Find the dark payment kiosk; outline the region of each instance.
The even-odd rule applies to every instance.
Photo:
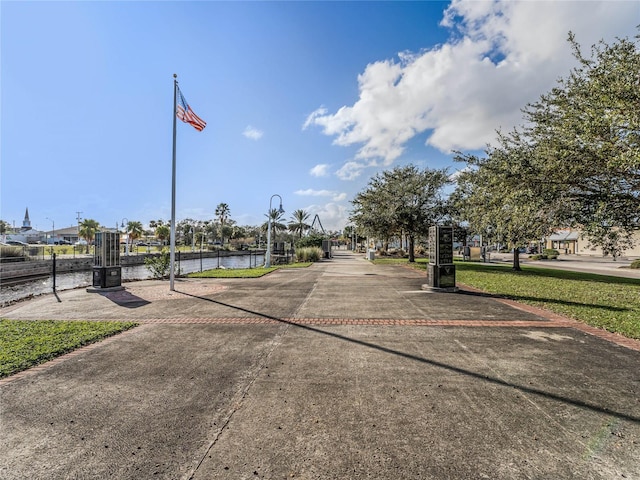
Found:
[[[432,226],[429,230],[429,253],[428,276],[428,286],[432,288],[455,289],[455,267],[453,263],[453,227],[449,226]]]
[[[105,232],[98,232],[95,236],[95,243],[93,273],[93,287],[98,288],[109,288],[121,286],[121,267],[120,262],[119,233]]]

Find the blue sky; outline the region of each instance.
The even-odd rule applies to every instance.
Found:
[[[364,188],[373,174],[394,166],[412,163],[422,167],[459,169],[463,166],[452,162],[452,149],[477,152],[494,139],[497,129],[509,130],[522,122],[520,109],[550,89],[574,64],[566,37],[571,29],[586,52],[595,41],[635,36],[640,19],[640,7],[634,1],[544,2],[463,1],[445,2],[90,2],[59,2],[1,1],[0,218],[19,227],[28,206],[32,225],[42,231],[75,225],[77,213],[111,227],[126,220],[170,219],[174,72],[190,107],[208,123],[201,133],[182,121],[177,124],[177,219],[213,219],[215,207],[222,202],[229,204],[232,218],[243,226],[263,223],[272,194],[281,194],[287,220],[296,208],[317,215],[326,229],[342,229],[347,223],[351,198]]]

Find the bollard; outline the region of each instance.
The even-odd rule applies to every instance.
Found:
[[[52,277],[53,291],[55,294],[56,290],[56,255],[54,252],[52,255]]]

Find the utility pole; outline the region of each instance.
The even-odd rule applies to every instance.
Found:
[[[81,219],[81,214],[84,212],[78,211],[76,213],[77,215],[76,220],[77,218],[77,223],[78,237],[78,241],[80,240],[79,227],[79,226]]]

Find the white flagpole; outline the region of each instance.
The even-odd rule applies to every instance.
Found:
[[[170,235],[170,291],[175,291],[174,284],[174,278],[175,246],[176,238],[175,207],[176,185],[176,122],[177,118],[176,114],[177,102],[177,75],[174,73],[174,88],[173,111],[173,144],[172,167],[172,187]]]

